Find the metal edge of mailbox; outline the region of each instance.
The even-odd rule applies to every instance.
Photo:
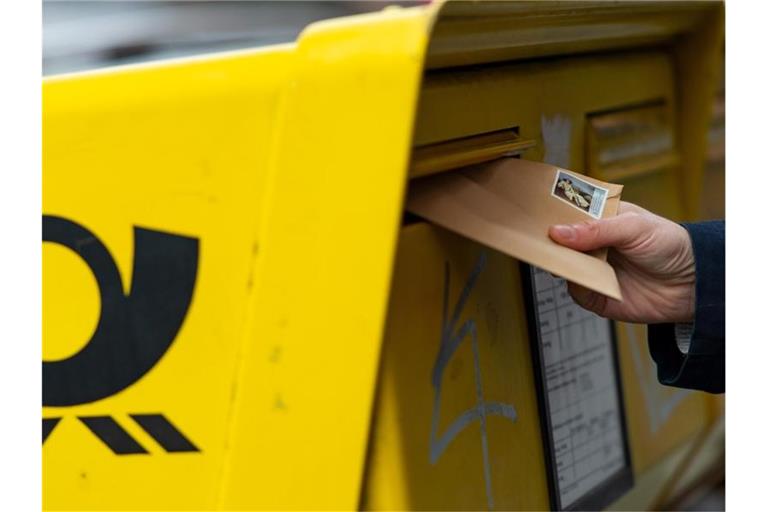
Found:
[[[711,2],[630,1],[624,2],[511,2],[499,1],[477,2],[448,2],[441,11],[427,58],[428,69],[437,69],[523,59],[601,51],[658,44],[697,25],[707,9],[714,6]]]
[[[272,371],[272,386],[287,390],[290,415],[274,414],[258,417],[247,412],[263,391],[250,384],[260,373],[262,361],[254,355],[244,357],[226,474],[219,506],[225,508],[351,509],[357,507],[362,483],[383,328],[407,174],[412,129],[433,5],[426,8],[397,9],[312,24],[300,37],[296,49],[294,74],[285,89],[277,125],[277,139],[267,185],[265,213],[251,322],[252,347],[261,340],[279,340],[290,354],[290,363]],[[262,474],[259,485],[270,490],[270,496],[253,496],[249,471],[255,453],[271,470]],[[289,445],[293,457],[282,456]]]
[[[680,40],[673,50],[677,71],[677,87],[679,119],[677,130],[682,156],[682,171],[678,177],[680,188],[683,192],[682,200],[687,221],[697,219],[699,214],[698,200],[703,190],[703,172],[706,159],[707,135],[713,107],[713,100],[717,87],[719,52],[724,42],[724,29],[725,9],[723,3],[715,2],[696,30],[692,31]]]

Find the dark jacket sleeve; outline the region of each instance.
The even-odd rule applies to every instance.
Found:
[[[663,324],[649,325],[648,338],[651,355],[657,365],[658,379],[663,384],[678,387],[720,393],[725,392],[725,221],[711,221],[683,225],[691,237],[694,253],[696,273],[695,319],[688,354],[681,353],[676,342],[674,324]]]

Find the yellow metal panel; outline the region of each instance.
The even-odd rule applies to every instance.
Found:
[[[427,61],[428,67],[432,69],[521,59],[569,55],[655,45],[665,42],[696,25],[705,12],[716,8],[713,2],[624,1],[618,2],[592,1],[566,2],[516,2],[503,0],[474,2],[462,1],[445,2],[431,40]]]
[[[674,99],[673,71],[670,58],[666,53],[650,51],[618,55],[597,55],[498,65],[477,69],[434,72],[426,74],[418,115],[414,144],[421,145],[519,126],[520,138],[537,140],[536,147],[525,153],[527,159],[542,160],[547,153],[562,153],[574,170],[585,171],[586,143],[585,122],[590,113],[660,100],[672,103]],[[554,130],[559,140],[553,141],[550,135]],[[675,195],[667,201],[677,201]],[[557,143],[560,147],[546,147]]]
[[[425,223],[404,227],[400,239],[386,331],[377,404],[372,431],[368,478],[363,504],[365,508],[388,510],[422,509],[445,510],[480,510],[488,507],[503,510],[539,510],[548,508],[547,482],[526,319],[523,305],[518,261]],[[454,353],[440,354],[450,345],[449,336],[460,342]],[[488,413],[484,424],[478,414],[484,403]]]
[[[714,421],[709,427],[696,438],[695,450],[680,465],[676,479],[672,479],[663,486],[663,492],[659,497],[656,509],[666,509],[673,510],[682,508],[680,501],[685,499],[687,492],[689,500],[696,500],[695,496],[704,488],[716,485],[725,479],[725,418],[721,416]]]
[[[710,420],[709,403],[709,394],[660,385],[656,373],[656,365],[650,355],[646,339],[646,326],[635,324],[617,323],[616,327],[624,391],[627,422],[633,466],[636,473],[641,474],[670,454],[675,447],[694,437],[706,427]]]
[[[297,47],[296,66],[277,125],[280,132],[274,164],[276,171],[270,185],[264,229],[250,347],[241,370],[240,399],[234,422],[231,454],[222,502],[224,508],[352,509],[358,505],[390,278],[402,208],[411,134],[429,19],[425,9],[392,9],[379,14],[317,24],[301,37]]]
[[[663,105],[673,137],[671,154],[679,152],[674,130],[677,125],[676,76],[671,53],[648,51],[499,65],[471,70],[443,70],[427,74],[419,112],[415,143],[426,144],[517,126],[521,137],[535,139],[536,146],[525,154],[525,158],[550,160],[595,175],[600,173],[587,162],[585,125],[590,114],[650,104]],[[623,370],[633,464],[638,475],[670,454],[672,449],[704,428],[709,420],[706,396],[699,394],[663,387],[656,382],[655,368],[647,351],[644,331],[633,338],[622,324],[617,330]],[[673,219],[683,218],[680,172],[676,157],[665,161],[664,167],[646,167],[621,180],[626,186],[626,199]],[[561,131],[561,140],[551,140],[552,127]]]
[[[702,219],[720,219],[725,218],[725,89],[725,53],[723,48],[719,62],[718,87],[712,103],[711,114],[707,136],[707,145],[705,165],[702,181],[702,193],[699,201],[700,215]]]
[[[45,508],[197,509],[202,508],[354,508],[358,503],[383,321],[407,167],[412,125],[430,14],[428,9],[391,10],[383,13],[321,23],[307,30],[297,45],[55,78],[45,83],[45,215],[65,218],[87,229],[72,247],[101,241],[115,260],[125,295],[131,294],[135,227],[193,239],[199,250],[192,300],[180,330],[167,351],[148,373],[122,391],[87,404],[44,408],[44,418],[60,420],[45,443]],[[45,244],[47,357],[66,358],[81,351],[98,315],[98,283],[88,279],[89,268],[59,244]],[[168,454],[128,414],[162,413],[201,451]],[[78,417],[108,416],[150,454],[117,455],[93,435]],[[69,322],[68,301],[90,307],[75,322]],[[74,291],[66,274],[80,275]]]
[[[685,440],[664,458],[644,472],[636,475],[633,489],[610,505],[606,510],[619,511],[666,510],[666,506],[659,508],[658,498],[663,491],[664,487],[676,478],[681,465],[696,450],[697,439],[693,437]]]
[[[116,262],[127,295],[134,284],[134,226],[198,239],[199,255],[192,301],[177,337],[161,360],[142,378],[121,392],[89,404],[43,408],[44,418],[62,417],[43,448],[44,507],[48,509],[195,509],[215,507],[225,457],[237,366],[246,339],[244,333],[256,255],[257,227],[261,219],[267,163],[273,139],[280,87],[285,80],[292,61],[291,46],[156,66],[100,72],[47,80],[44,87],[44,169],[43,208],[46,215],[60,216],[84,226],[103,242]],[[66,277],[73,265],[83,275],[91,274],[84,262],[63,246],[44,243],[46,352],[59,359],[77,352],[88,339],[88,329],[63,326],[66,304],[77,304],[93,329],[100,313],[95,280],[81,281],[74,289]],[[201,452],[167,453],[126,415],[138,413],[161,413],[171,421]],[[150,454],[116,455],[78,420],[77,416],[112,415]]]
[[[618,180],[629,192],[622,194],[622,199],[638,205],[666,218],[679,221],[683,216],[683,208],[681,202],[676,200],[678,188],[677,172],[654,172],[641,176]],[[676,167],[673,171],[679,170]]]
[[[85,226],[103,242],[116,261],[127,294],[132,287],[134,225],[199,239],[199,263],[192,302],[180,331],[167,353],[146,376],[122,392],[98,401],[70,407],[43,408],[43,417],[63,417],[43,447],[44,507],[51,509],[157,508],[168,509],[208,508],[214,506],[224,460],[238,355],[242,348],[249,282],[254,266],[254,247],[263,198],[266,161],[274,133],[271,121],[277,111],[279,86],[285,79],[291,60],[290,47],[275,48],[158,67],[91,74],[47,80],[44,90],[44,162],[43,213],[64,217]],[[46,348],[65,356],[73,353],[72,329],[58,328],[57,304],[74,304],[87,308],[82,314],[89,319],[99,316],[95,281],[73,290],[66,278],[73,255],[59,245],[44,244],[46,288]],[[149,455],[115,455],[75,417],[111,414],[146,447]],[[166,453],[126,415],[138,413],[162,413],[202,451],[189,453]],[[81,260],[74,264],[89,272]]]
[[[713,107],[713,100],[719,84],[719,78],[722,71],[721,62],[724,39],[724,4],[720,2],[713,2],[696,29],[685,35],[674,47],[675,63],[678,71],[676,81],[680,99],[679,108],[678,138],[681,149],[682,164],[678,179],[683,191],[683,203],[686,220],[696,220],[701,213],[700,206],[704,177],[703,169],[705,164],[708,144],[708,136]]]

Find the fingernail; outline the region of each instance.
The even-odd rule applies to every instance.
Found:
[[[553,230],[557,237],[564,240],[571,240],[575,238],[575,232],[574,228],[569,225],[553,225]]]

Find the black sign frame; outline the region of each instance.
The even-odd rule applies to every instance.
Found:
[[[536,307],[533,268],[528,264],[520,263],[520,269],[531,350],[534,377],[541,427],[550,499],[551,510],[582,511],[592,511],[603,510],[633,487],[634,480],[625,411],[622,381],[617,349],[615,324],[611,321],[610,336],[610,344],[616,387],[625,464],[623,468],[612,476],[595,487],[566,508],[562,508],[560,496],[548,395],[546,391],[545,370],[540,332],[540,324]]]

